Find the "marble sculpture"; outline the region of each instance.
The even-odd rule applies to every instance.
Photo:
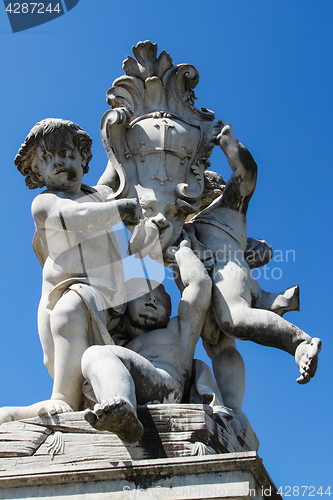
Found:
[[[272,258],[272,250],[265,241],[247,237],[246,228],[247,207],[256,187],[257,166],[250,153],[233,135],[231,125],[215,118],[212,110],[196,108],[194,91],[199,79],[197,70],[189,64],[173,65],[171,58],[164,50],[157,56],[157,45],[146,40],[133,47],[134,58],[128,56],[123,65],[125,74],[116,80],[107,93],[108,110],[101,120],[101,136],[109,161],[96,187],[81,184],[92,156],[90,137],[74,122],[58,119],[44,119],[33,127],[15,158],[16,167],[25,176],[28,189],[45,188],[32,202],[32,213],[36,227],[34,249],[43,266],[43,284],[38,316],[38,327],[46,366],[54,381],[51,399],[23,407],[4,407],[0,409],[0,423],[40,416],[47,416],[85,409],[84,417],[91,426],[114,433],[126,443],[136,443],[144,431],[137,413],[137,406],[153,402],[163,404],[188,402],[195,347],[201,335],[211,360],[216,381],[224,407],[221,411],[229,419],[246,419],[241,409],[244,390],[244,362],[236,348],[235,339],[250,340],[262,345],[279,348],[294,356],[300,372],[297,382],[304,385],[315,375],[321,343],[281,317],[288,311],[299,309],[299,289],[295,286],[279,293],[263,291],[251,274],[251,269],[264,265]],[[140,259],[148,255],[159,263],[172,268],[181,293],[177,316],[170,319],[171,307],[170,297],[160,283],[135,277],[125,283],[121,256],[112,227],[122,221],[131,233],[128,252]],[[209,157],[215,145],[220,146],[233,172],[227,182],[210,170]]]

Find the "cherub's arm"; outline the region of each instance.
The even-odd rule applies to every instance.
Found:
[[[185,288],[184,287],[178,309],[178,317],[181,335],[184,336],[185,333],[190,336],[189,340],[194,348],[200,336],[207,311],[211,301],[211,294],[212,282],[204,266],[196,256],[186,242],[182,242],[181,246],[175,253],[175,259],[179,268],[180,276]]]
[[[249,152],[237,139],[233,134],[230,125],[224,125],[221,132],[217,138],[217,142],[226,156],[233,173],[225,187],[223,195],[223,203],[230,208],[246,214],[249,201],[255,189],[257,176],[257,166],[252,156]]]
[[[128,199],[114,200],[110,202],[101,203],[85,202],[81,203],[68,199],[64,199],[52,193],[43,193],[35,198],[32,205],[32,214],[38,228],[53,229],[65,229],[68,231],[77,232],[96,231],[109,228],[116,224],[122,220],[126,219],[133,224],[138,224],[142,211],[136,199]]]

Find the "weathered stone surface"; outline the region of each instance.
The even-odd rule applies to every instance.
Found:
[[[0,475],[0,500],[8,500],[34,498],[73,500],[122,500],[144,498],[152,499],[163,498],[203,500],[208,499],[249,499],[262,500],[266,497],[275,500],[281,499],[261,460],[255,452],[244,452],[217,455],[155,459],[153,463],[142,460],[113,460],[89,461],[79,464],[53,465],[45,467],[37,466],[34,471],[24,470],[10,471]]]
[[[235,339],[249,340],[284,350],[294,356],[301,373],[298,383],[307,383],[315,375],[321,343],[282,318],[283,313],[299,308],[299,289],[295,286],[279,294],[263,291],[251,275],[250,268],[264,263],[272,257],[261,258],[269,247],[258,240],[249,246],[246,230],[247,207],[256,187],[257,165],[249,152],[232,133],[231,125],[222,121],[214,122],[214,113],[204,108],[196,109],[194,91],[199,79],[197,69],[187,64],[174,66],[169,55],[163,51],[157,58],[157,45],[146,40],[132,49],[136,60],[128,56],[123,65],[125,76],[118,78],[106,95],[111,108],[101,119],[102,140],[110,162],[95,189],[81,184],[91,158],[91,139],[77,124],[65,120],[47,119],[35,125],[14,159],[29,188],[47,187],[32,203],[32,213],[37,231],[34,246],[44,267],[42,294],[39,310],[39,333],[46,365],[55,380],[51,399],[28,407],[0,408],[0,423],[6,422],[0,433],[0,468],[36,467],[112,459],[154,459],[258,449],[258,441],[241,409],[245,385],[244,363],[236,348]],[[127,251],[140,259],[148,255],[154,260],[172,268],[181,293],[177,316],[170,319],[171,301],[161,284],[145,278],[128,280],[136,283],[134,296],[127,281],[125,288],[122,258],[111,227],[121,220],[132,233]],[[199,385],[210,390],[200,399],[193,399],[194,353],[200,334],[211,359],[218,393],[202,379]],[[227,183],[215,173],[207,177],[208,158],[216,144],[222,150],[232,171]],[[185,401],[210,403],[215,410],[177,404]],[[203,209],[202,198],[210,191],[212,203]],[[151,402],[162,402],[162,406],[137,407]],[[85,408],[84,414],[63,414]],[[24,420],[39,415],[45,419]],[[250,267],[249,252],[253,257]]]
[[[4,457],[31,456],[52,432],[49,428],[29,423],[17,421],[0,426],[0,457]]]
[[[237,436],[229,423],[222,417],[214,415],[211,407],[204,405],[149,405],[145,407],[139,407],[138,415],[145,428],[144,434],[139,442],[131,445],[123,443],[116,435],[106,431],[96,431],[83,419],[83,412],[62,414],[51,417],[36,418],[23,421],[5,423],[0,428],[0,471],[33,469],[64,464],[80,464],[89,462],[129,460],[155,459],[242,451],[251,449],[251,444],[256,438],[252,430],[248,432],[248,437]]]

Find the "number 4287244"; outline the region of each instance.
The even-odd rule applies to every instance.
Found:
[[[329,485],[324,492],[324,487],[320,486],[317,490],[314,486],[288,486],[282,487],[281,485],[277,492],[282,496],[288,497],[289,496],[307,496],[314,497],[317,495],[321,496],[326,495],[330,496],[332,493]]]
[[[25,14],[32,13],[30,14],[36,13],[40,14],[56,12],[59,14],[62,12],[59,2],[53,8],[51,2],[45,7],[45,3],[13,3],[13,8],[11,3],[9,3],[6,9],[7,12],[11,14]]]

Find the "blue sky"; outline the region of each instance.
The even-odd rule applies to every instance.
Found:
[[[287,0],[180,1],[170,0],[166,3],[128,1],[122,6],[109,0],[80,0],[79,4],[67,14],[45,25],[12,35],[4,8],[0,5],[1,78],[0,83],[2,174],[3,195],[1,199],[2,225],[1,260],[3,264],[1,294],[0,405],[23,405],[47,398],[51,391],[51,380],[43,366],[36,321],[41,282],[41,270],[31,246],[34,229],[29,207],[37,191],[29,191],[13,163],[16,152],[32,126],[41,119],[51,117],[71,119],[83,127],[93,138],[93,159],[85,183],[96,184],[108,161],[99,136],[99,121],[107,108],[105,93],[115,78],[122,75],[121,63],[138,41],[149,39],[171,54],[174,64],[187,62],[196,66],[200,74],[200,81],[196,90],[197,105],[214,110],[217,117],[231,123],[235,134],[249,149],[259,165],[258,183],[248,211],[248,235],[269,241],[279,258],[269,264],[260,278],[261,288],[277,292],[297,283],[301,286],[301,312],[287,313],[286,317],[311,335],[323,338],[323,348],[317,376],[306,386],[297,385],[298,370],[291,356],[283,352],[246,342],[237,343],[246,363],[246,391],[243,408],[260,440],[259,454],[277,486],[313,486],[333,489],[331,470],[332,378],[329,359],[332,351],[331,314],[332,267],[330,253],[332,246],[332,158],[331,154],[332,118],[332,23],[333,7],[331,1]],[[212,155],[212,169],[229,178],[229,168],[220,150]],[[203,350],[199,345],[197,355],[206,360]]]

